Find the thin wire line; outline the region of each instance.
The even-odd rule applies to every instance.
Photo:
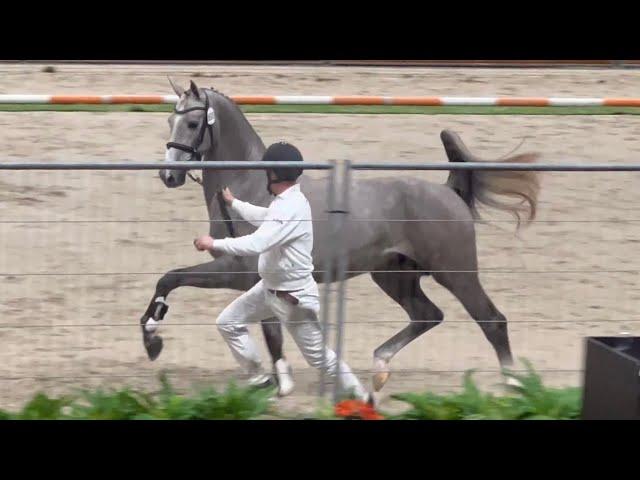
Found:
[[[511,326],[523,324],[538,324],[542,323],[551,325],[560,324],[605,323],[640,323],[640,319],[598,319],[554,320],[519,320],[515,321],[493,320],[476,320],[472,319],[464,320],[409,320],[408,318],[405,320],[377,320],[345,321],[345,323],[353,326],[374,324],[379,326],[391,324],[398,324],[407,325],[414,323],[476,324],[487,323],[499,323]],[[55,328],[108,328],[115,327],[140,328],[142,323],[88,323],[66,324],[62,323],[42,324],[0,324],[0,329],[33,329],[42,328],[46,329]],[[216,327],[216,324],[212,322],[191,322],[185,323],[167,322],[163,320],[160,327],[186,327],[197,326]],[[266,321],[251,323],[251,325],[272,324],[281,324],[282,322],[276,320],[274,321]],[[314,321],[291,321],[287,324],[317,323]],[[332,322],[327,325],[333,327],[338,325]],[[245,326],[246,322],[237,322]]]
[[[169,275],[173,276],[190,275],[218,275],[226,274],[241,275],[270,274],[304,272],[320,274],[325,270],[316,270],[312,272],[308,270],[276,270],[263,272],[253,271],[243,271],[177,272],[173,271],[163,272],[31,272],[27,273],[7,272],[0,272],[0,276],[9,277],[24,277],[83,276],[145,276],[152,275],[156,276]],[[442,273],[491,274],[584,274],[609,273],[620,273],[635,274],[640,273],[638,269],[612,270],[599,269],[589,270],[512,270],[484,269],[482,270],[347,270],[346,274],[364,274],[368,273],[387,274],[438,274]]]
[[[108,224],[131,223],[141,223],[145,224],[152,223],[164,224],[169,223],[224,223],[227,221],[222,219],[198,220],[181,219],[165,220],[131,219],[111,220],[97,220],[81,219],[79,220],[0,220],[0,224]],[[502,223],[517,224],[517,220],[506,219],[500,220],[458,219],[398,219],[376,218],[371,219],[367,218],[348,218],[348,221],[359,222],[424,223],[464,223],[487,224],[498,224]],[[545,220],[531,220],[530,223],[542,223],[546,224],[563,223],[640,223],[640,219],[599,219],[557,220],[553,219]],[[269,221],[286,222],[328,222],[329,218],[320,218],[316,219],[299,219],[294,220],[288,219],[251,220],[256,223]],[[244,220],[238,219],[232,221],[241,222],[247,222]]]

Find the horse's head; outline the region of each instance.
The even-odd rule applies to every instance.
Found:
[[[186,91],[169,80],[171,85],[179,99],[173,114],[168,118],[171,131],[165,157],[166,162],[187,161],[201,161],[205,154],[216,146],[219,135],[219,127],[216,121],[216,114],[212,100],[207,91],[200,89],[191,80],[190,88]],[[185,182],[187,171],[168,168],[160,171],[160,177],[167,187],[172,188],[182,186]]]

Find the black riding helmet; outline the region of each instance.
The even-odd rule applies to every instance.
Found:
[[[274,162],[280,161],[289,162],[303,162],[303,158],[300,152],[295,146],[283,141],[269,145],[261,161]],[[267,189],[271,194],[271,184],[285,181],[296,181],[299,176],[303,173],[303,168],[274,168],[266,170],[267,178]],[[269,173],[271,170],[276,178],[272,180]]]

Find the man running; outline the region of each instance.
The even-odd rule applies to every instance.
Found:
[[[223,196],[230,207],[246,220],[260,227],[253,233],[242,237],[218,239],[205,235],[194,240],[195,247],[200,251],[211,251],[215,254],[225,254],[239,256],[259,255],[258,272],[262,280],[235,300],[221,312],[216,322],[219,329],[237,361],[253,376],[263,373],[259,352],[247,329],[247,324],[275,316],[286,326],[310,366],[324,369],[329,376],[336,377],[338,384],[345,393],[354,395],[358,399],[370,401],[369,394],[344,361],[338,364],[335,352],[326,347],[323,360],[322,334],[319,324],[319,298],[318,287],[312,275],[314,268],[312,260],[313,234],[311,208],[297,181],[303,169],[283,168],[267,169],[267,189],[275,198],[267,209],[235,199],[228,189],[224,189]],[[296,147],[285,142],[270,145],[263,157],[262,161],[303,161],[302,155]]]

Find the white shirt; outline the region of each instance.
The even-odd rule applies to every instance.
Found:
[[[214,240],[214,249],[231,255],[244,256],[259,255],[258,272],[267,288],[275,290],[300,290],[306,288],[313,280],[312,273],[314,269],[312,258],[313,240],[312,217],[309,203],[297,183],[276,196],[268,208],[261,207],[234,199],[230,207],[251,224],[259,227],[254,233],[242,237]]]

